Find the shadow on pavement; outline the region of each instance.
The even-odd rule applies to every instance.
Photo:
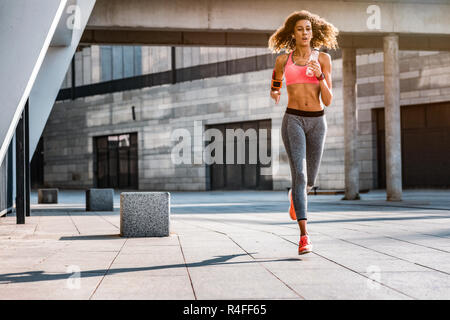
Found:
[[[58,239],[62,241],[81,240],[104,240],[121,239],[125,239],[125,238],[120,236],[120,234],[113,234],[109,235],[94,235],[74,236],[63,236]]]
[[[345,222],[359,222],[382,221],[390,221],[413,220],[419,220],[426,219],[424,220],[435,219],[450,219],[450,215],[446,216],[439,215],[429,216],[420,216],[398,217],[390,217],[368,218],[335,219],[327,220],[313,220],[315,215],[321,214],[318,212],[310,212],[311,219],[308,219],[308,224],[340,223]],[[284,222],[265,221],[254,219],[241,219],[232,220],[234,219],[211,218],[206,218],[211,221],[222,222],[229,222],[247,224],[277,225],[288,225],[293,224],[292,220]],[[203,218],[199,217],[183,217],[182,220],[194,220],[196,221],[203,220]]]
[[[302,261],[302,259],[298,258],[275,259],[271,260],[258,260],[248,261],[228,262],[226,261],[239,256],[247,256],[247,254],[237,254],[235,255],[229,255],[217,256],[214,258],[195,263],[167,265],[145,267],[127,268],[105,269],[82,271],[78,274],[80,278],[91,277],[95,277],[101,275],[121,274],[122,273],[146,271],[179,268],[189,268],[219,265],[233,265],[249,263],[273,262],[288,261]],[[29,271],[16,273],[0,274],[0,284],[15,283],[21,283],[43,281],[60,280],[74,277],[74,273],[46,273],[41,270],[39,271]]]

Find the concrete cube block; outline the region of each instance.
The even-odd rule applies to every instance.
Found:
[[[100,189],[94,188],[86,190],[86,211],[113,211],[113,200],[114,190],[111,188],[104,188]]]
[[[124,237],[160,237],[169,236],[170,206],[170,192],[122,192],[120,195],[120,235]]]
[[[56,188],[48,188],[46,189],[38,189],[38,204],[45,203],[58,203],[58,189]]]

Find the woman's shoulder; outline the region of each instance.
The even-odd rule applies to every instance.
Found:
[[[290,54],[284,53],[277,56],[276,61],[275,63],[276,67],[283,68],[283,70],[285,65],[286,65],[289,55]]]
[[[329,61],[331,62],[331,55],[325,52],[319,52],[319,56],[318,59],[324,62]]]
[[[289,56],[289,53],[285,53],[278,55],[276,59],[277,64],[278,63],[282,63],[284,64],[287,60]]]

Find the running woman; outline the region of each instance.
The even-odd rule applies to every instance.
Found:
[[[337,48],[337,39],[338,29],[320,17],[307,11],[303,10],[291,14],[280,28],[270,37],[268,45],[272,52],[279,53],[283,48],[286,53],[277,57],[272,77],[272,82],[270,94],[277,105],[280,99],[280,92],[283,76],[286,83],[288,98],[288,104],[281,125],[282,139],[289,159],[292,181],[292,186],[289,192],[290,207],[289,211],[291,219],[297,220],[300,229],[299,254],[304,254],[312,251],[312,244],[307,232],[307,195],[313,186],[317,175],[323,151],[327,127],[326,119],[320,99],[327,108],[332,102],[331,58],[329,54],[317,51],[322,47],[333,49]]]

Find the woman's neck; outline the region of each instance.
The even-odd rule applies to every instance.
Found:
[[[296,46],[294,54],[299,57],[304,58],[309,57],[310,53],[311,55],[312,49],[308,46]]]

